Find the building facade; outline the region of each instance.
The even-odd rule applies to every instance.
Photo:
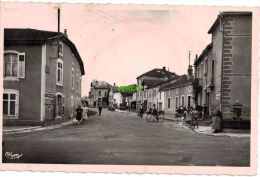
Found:
[[[205,82],[212,83],[211,88],[206,89],[206,96],[210,99],[204,99],[209,106],[209,113],[218,109],[222,111],[224,119],[232,119],[233,113],[232,105],[237,101],[242,104],[242,113],[241,117],[244,119],[250,119],[251,97],[251,52],[252,30],[252,12],[222,12],[208,31],[208,33],[212,35],[212,48],[206,52],[205,57],[202,53],[201,61],[195,64],[196,67],[200,67],[202,62],[204,62],[205,67],[209,69],[204,76],[197,75],[200,79],[203,77],[202,85],[207,86]],[[196,68],[197,72],[198,68]]]
[[[178,75],[169,71],[166,70],[166,66],[161,69],[154,69],[147,72],[137,77],[137,84],[143,89],[136,93],[136,104],[137,110],[139,109],[141,104],[143,104],[143,107],[145,111],[151,108],[152,108],[153,104],[155,104],[163,110],[161,100],[159,100],[161,94],[159,91],[159,85],[168,81],[176,78]]]
[[[164,99],[164,109],[165,113],[169,114],[173,114],[175,113],[177,108],[181,106],[186,107],[195,107],[194,101],[193,90],[193,78],[192,76],[182,75],[176,80],[174,81],[176,82],[169,83],[160,87],[160,92],[163,92]]]
[[[216,99],[216,98],[220,96],[219,90],[218,86],[217,88],[215,86],[215,80],[220,77],[221,77],[220,72],[218,69],[217,72],[215,67],[217,64],[218,66],[220,61],[213,60],[212,55],[212,43],[207,46],[199,57],[195,59],[194,65],[195,67],[195,77],[201,89],[200,90],[197,95],[196,101],[197,99],[196,105],[202,107],[204,111],[202,112],[206,115],[212,115],[212,113],[216,111],[217,104]],[[216,89],[218,90],[217,91],[218,95],[216,95]]]
[[[111,100],[111,96],[110,92],[112,88],[112,86],[108,83],[104,81],[93,80],[91,83],[91,88],[89,94],[90,106],[95,107],[97,107],[99,103],[100,104],[105,107],[109,105],[109,100]]]
[[[85,74],[82,60],[75,46],[68,38],[66,34],[54,32],[31,29],[4,29],[4,69],[3,78],[4,82],[3,105],[3,112],[4,124],[9,125],[13,124],[20,125],[41,125],[46,122],[69,117],[74,117],[76,105],[81,101],[81,76]]]

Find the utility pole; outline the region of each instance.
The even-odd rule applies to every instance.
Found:
[[[191,52],[192,51],[188,50],[188,54],[189,64],[190,66],[190,60]]]

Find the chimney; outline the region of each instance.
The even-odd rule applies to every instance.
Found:
[[[67,31],[67,29],[64,29],[64,36],[68,38]]]
[[[58,8],[58,33],[60,33],[60,8]]]
[[[166,71],[166,67],[164,65],[163,69],[164,73]]]

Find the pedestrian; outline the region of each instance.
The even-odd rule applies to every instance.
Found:
[[[82,110],[81,105],[78,105],[77,109],[76,107],[76,119],[78,122],[78,126],[81,119],[82,119],[82,115],[83,109]]]
[[[101,102],[100,104],[99,102],[98,108],[99,112],[99,116],[101,116],[102,108]]]
[[[87,121],[88,119],[88,108],[86,104],[84,104],[82,118],[83,116],[83,125],[85,120]]]
[[[222,131],[222,114],[218,109],[215,114],[214,116],[213,114],[212,120],[213,118],[213,122],[212,127],[213,133],[217,133]]]

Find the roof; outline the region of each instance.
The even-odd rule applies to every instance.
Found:
[[[176,82],[167,84],[159,88],[160,91],[165,90],[167,90],[177,88],[188,85],[192,84],[193,78],[188,78],[188,76],[187,75],[183,75],[179,77]]]
[[[144,76],[153,77],[162,78],[169,77],[173,77],[177,76],[176,74],[171,72],[164,69],[160,69],[156,68],[154,69],[149,71],[137,77],[137,79]]]
[[[220,18],[224,17],[225,16],[248,16],[252,15],[252,12],[240,11],[230,11],[228,12],[221,12],[218,16],[214,23],[213,24],[210,28],[208,32],[208,34],[211,34],[215,29],[218,25],[219,23]]]
[[[145,83],[143,84],[147,86],[146,89],[151,88],[157,86],[165,81],[161,80],[144,80],[143,82]]]
[[[97,89],[110,89],[112,86],[108,83],[104,81],[93,80],[92,83],[94,84],[93,87]]]
[[[196,59],[195,58],[194,65],[196,65],[203,59],[206,54],[208,54],[208,53],[212,48],[213,44],[211,43],[207,45],[207,46],[203,51],[200,56]]]
[[[71,49],[80,65],[81,75],[85,74],[83,61],[82,60],[76,47],[73,42],[66,37],[65,34],[51,31],[47,31],[34,29],[26,28],[5,28],[4,31],[4,43],[5,45],[10,44],[42,44],[53,39],[59,38],[60,39],[66,43]]]

